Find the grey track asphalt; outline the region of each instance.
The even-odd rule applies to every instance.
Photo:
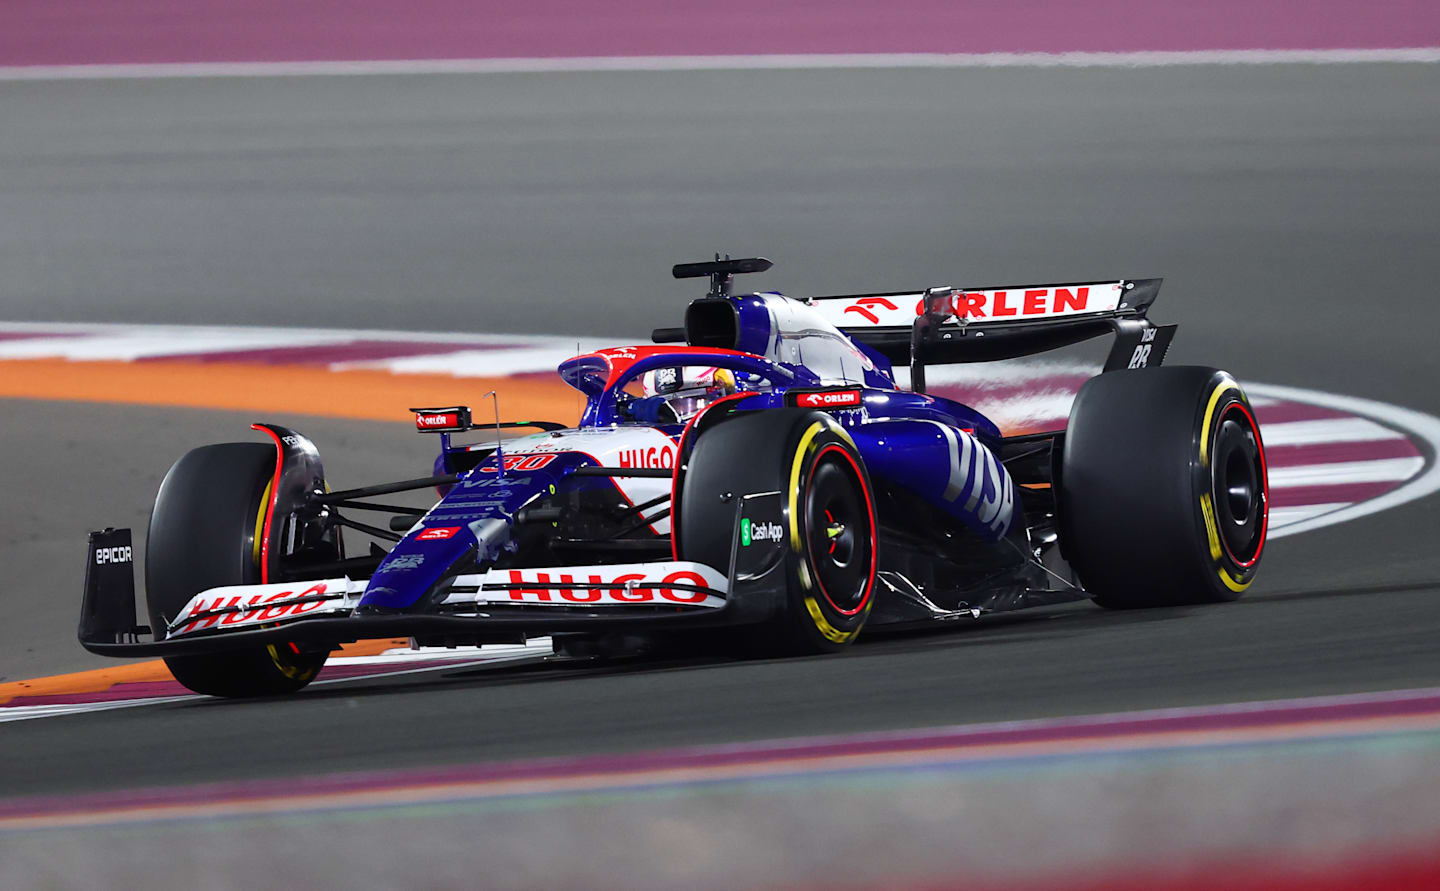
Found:
[[[7,318],[300,324],[634,335],[674,319],[692,290],[666,280],[668,264],[718,250],[765,253],[778,263],[762,284],[798,294],[899,287],[1166,275],[1156,317],[1182,323],[1170,361],[1218,364],[1248,379],[1350,393],[1440,414],[1434,283],[1440,279],[1440,65],[1169,69],[694,73],[0,84],[0,315]],[[636,748],[1440,684],[1439,502],[1432,499],[1347,524],[1275,542],[1253,593],[1233,606],[1116,614],[1081,605],[989,621],[951,632],[872,640],[845,657],[759,662],[652,662],[583,670],[556,667],[450,672],[321,688],[280,702],[196,702],[8,724],[0,728],[0,795]],[[250,417],[11,401],[3,405],[5,590],[4,675],[93,666],[72,641],[82,532],[96,521],[142,523],[159,475],[186,446],[233,437]],[[371,425],[299,420],[338,469],[390,477],[424,463],[411,434]]]
[[[778,265],[756,283],[795,294],[1161,275],[1168,279],[1157,314],[1183,324],[1173,360],[1214,362],[1244,378],[1308,385],[1435,409],[1437,372],[1429,294],[1440,273],[1435,247],[1440,231],[1440,65],[1398,64],[1086,69],[914,70],[564,74],[22,83],[0,83],[0,315],[11,319],[351,326],[633,336],[675,319],[695,288],[668,278],[669,264],[717,250],[767,255]]]

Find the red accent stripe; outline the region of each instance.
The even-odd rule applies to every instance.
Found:
[[[1231,551],[1228,542],[1221,536],[1222,543],[1234,563],[1243,568],[1251,567],[1258,561],[1265,544],[1268,527],[1269,499],[1268,471],[1266,463],[1266,456],[1263,440],[1258,431],[1258,427],[1253,416],[1242,402],[1233,402],[1225,408],[1216,423],[1217,431],[1226,413],[1234,409],[1241,411],[1249,421],[1252,430],[1257,432],[1256,438],[1261,464],[1262,490],[1262,527],[1256,552],[1249,561],[1239,561]]]
[[[1277,488],[1271,492],[1271,508],[1301,506],[1342,502],[1348,503],[1364,501],[1384,494],[1402,485],[1404,481],[1386,481],[1382,482],[1319,485]]]
[[[1350,418],[1357,416],[1352,412],[1348,412],[1328,407],[1299,402],[1284,401],[1252,407],[1256,418],[1262,425],[1301,421]]]
[[[927,393],[963,403],[991,414],[1002,414],[1010,403],[1020,400],[1064,393],[1076,393],[1089,376],[1057,375],[1055,377],[1039,379],[1018,384],[987,387],[961,384],[945,384],[928,387]],[[1253,408],[1254,415],[1261,425],[1313,420],[1342,419],[1356,417],[1354,413],[1298,402],[1281,402]],[[1063,414],[1052,418],[1039,419],[1035,422],[1048,429],[1059,431],[1065,429],[1068,419]]]
[[[273,518],[278,499],[284,455],[284,445],[273,431],[259,424],[252,424],[251,429],[263,432],[273,440],[276,450],[276,463],[271,485],[271,496],[263,526],[263,537],[261,545],[260,558],[261,584],[268,583],[268,560]]]
[[[1017,384],[993,386],[981,386],[961,384],[943,384],[929,387],[927,391],[931,394],[954,400],[975,407],[982,405],[994,411],[1012,401],[1063,392],[1076,393],[1089,376],[1058,375]],[[1307,403],[1286,401],[1252,407],[1255,417],[1261,425],[1312,420],[1341,419],[1355,417],[1355,413]],[[1064,428],[1067,418],[1057,417],[1059,428]]]
[[[626,375],[630,368],[641,360],[657,356],[674,355],[677,365],[688,365],[696,368],[698,363],[688,362],[687,357],[705,354],[727,356],[738,356],[756,359],[765,358],[751,353],[723,348],[661,345],[639,345],[635,346],[609,348],[579,355],[566,360],[564,365],[583,359],[598,358],[609,368],[603,389],[610,390]]]
[[[1290,467],[1308,465],[1397,458],[1418,457],[1423,454],[1409,439],[1388,439],[1363,442],[1346,442],[1267,446],[1266,453],[1271,467]]]
[[[659,750],[626,754],[526,760],[469,765],[340,773],[81,794],[0,799],[0,817],[109,811],[128,807],[208,803],[271,796],[291,796],[532,778],[559,778],[600,774],[763,763],[772,765],[823,757],[880,755],[890,753],[1029,743],[1086,741],[1097,746],[1143,734],[1165,734],[1281,727],[1299,730],[1300,725],[1440,715],[1440,690],[1426,689],[1379,694],[1367,694],[1183,710],[1181,714],[1153,711],[868,734],[853,734]]]
[[[529,346],[525,344],[485,344],[454,342],[394,341],[374,341],[358,340],[337,343],[229,350],[214,352],[182,353],[141,357],[136,361],[181,361],[201,363],[231,362],[236,363],[294,365],[325,365],[343,362],[358,362],[452,353],[461,351],[514,349]]]
[[[724,3],[666,0],[630,0],[601,4],[538,0],[522,3],[477,3],[472,0],[378,0],[350,3],[299,3],[274,0],[198,0],[169,4],[92,0],[5,0],[6,27],[0,30],[0,57],[15,65],[107,63],[604,56],[713,54],[930,52],[953,53],[1245,49],[1305,49],[1434,46],[1440,38],[1440,18],[1431,0],[1401,0],[1363,5],[1350,0],[1210,0],[1206,3],[1140,3],[1130,0],[991,2],[839,0],[822,5],[739,0]]]
[[[1075,891],[1212,891],[1218,887],[1230,891],[1365,891],[1440,888],[1440,840],[1432,839],[1398,853],[1372,847],[1336,860],[1320,858],[1313,862],[1293,853],[1272,852],[1267,856],[1251,859],[1206,859],[1166,868],[1149,867],[1135,862],[1125,863],[1110,873],[1078,880],[1073,871],[1042,880],[992,886],[998,891],[1048,891],[1059,886]],[[923,883],[893,886],[904,891],[936,891],[950,885]]]

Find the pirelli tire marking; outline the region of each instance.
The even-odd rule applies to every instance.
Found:
[[[1266,462],[1260,429],[1243,390],[1236,381],[1227,377],[1216,385],[1208,397],[1200,428],[1199,457],[1200,470],[1204,478],[1204,486],[1198,505],[1205,532],[1207,552],[1217,576],[1225,588],[1238,595],[1247,590],[1253,582],[1268,528],[1268,487]],[[1212,465],[1219,435],[1226,418],[1235,411],[1239,413],[1258,450],[1258,492],[1251,492],[1249,497],[1258,499],[1258,514],[1252,521],[1260,524],[1253,542],[1253,552],[1242,555],[1233,552],[1221,527],[1222,519],[1217,505],[1219,473],[1224,471]]]

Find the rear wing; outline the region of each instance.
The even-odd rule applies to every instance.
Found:
[[[813,297],[808,303],[845,334],[893,362],[911,366],[913,390],[924,391],[924,365],[992,361],[1046,352],[1112,333],[1116,338],[1103,371],[1161,365],[1177,326],[1156,326],[1145,315],[1159,292],[1162,278],[1061,284],[960,289],[945,287],[919,291]]]

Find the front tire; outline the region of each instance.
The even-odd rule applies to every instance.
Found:
[[[260,583],[258,539],[269,500],[269,487],[275,467],[275,448],[260,443],[226,443],[193,449],[169,470],[158,492],[147,535],[145,572],[148,605],[152,626],[160,636],[195,594],[214,587]],[[224,697],[251,697],[287,694],[300,690],[316,677],[328,657],[328,652],[306,652],[287,643],[207,654],[164,657],[165,663],[178,682],[196,693]]]
[[[873,492],[869,477],[850,437],[829,414],[797,409],[780,409],[738,413],[717,422],[694,441],[681,484],[676,534],[682,559],[695,560],[725,570],[730,564],[736,498],[751,493],[780,491],[786,554],[786,593],[761,637],[768,648],[794,654],[837,652],[855,642],[871,610],[878,557],[878,530]]]
[[[1100,606],[1126,608],[1237,600],[1253,582],[1263,549],[1268,521],[1268,489],[1263,443],[1257,422],[1242,389],[1228,373],[1207,367],[1179,366],[1109,372],[1087,381],[1075,399],[1065,437],[1060,492],[1061,541],[1064,555]]]

